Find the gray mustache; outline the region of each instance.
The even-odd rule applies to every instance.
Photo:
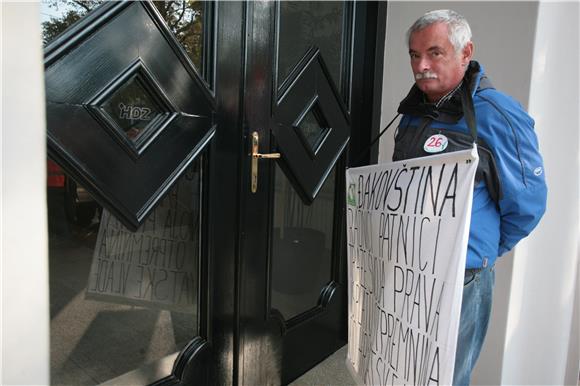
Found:
[[[437,74],[429,71],[425,71],[425,72],[415,74],[415,78],[416,80],[427,79],[437,79]]]

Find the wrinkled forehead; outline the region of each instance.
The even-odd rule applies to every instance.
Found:
[[[427,50],[435,48],[445,49],[452,45],[448,31],[448,26],[443,23],[435,23],[412,32],[409,38],[409,50]]]

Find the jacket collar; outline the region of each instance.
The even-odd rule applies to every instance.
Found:
[[[406,97],[401,102],[398,109],[399,114],[412,115],[426,117],[445,122],[454,123],[458,122],[463,116],[463,111],[461,101],[461,93],[457,90],[437,107],[436,104],[427,102],[424,93],[414,84]],[[460,87],[467,88],[474,95],[478,90],[481,82],[484,88],[492,87],[485,76],[482,66],[477,61],[471,61],[467,69]],[[481,81],[485,78],[485,82]]]

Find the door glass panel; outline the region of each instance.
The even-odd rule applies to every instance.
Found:
[[[311,149],[313,153],[316,153],[320,144],[330,129],[318,107],[315,105],[304,117],[298,125],[298,127],[306,143]]]
[[[52,42],[58,36],[69,27],[95,9],[107,0],[86,0],[82,1],[68,0],[44,0],[40,2],[43,40],[45,46]]]
[[[274,221],[272,263],[272,307],[280,311],[286,320],[298,315],[316,306],[322,290],[331,280],[331,257],[333,234],[335,175],[334,169],[326,180],[313,205],[305,205],[295,191],[290,182],[280,168],[276,165],[274,209]]]
[[[343,28],[344,3],[340,2],[320,1],[282,1],[278,4],[280,8],[279,27],[278,68],[279,85],[304,55],[310,47],[315,46],[319,48],[330,72],[333,80],[340,90],[341,78],[342,36]]]
[[[192,0],[178,0],[176,1],[154,1],[155,5],[171,31],[183,47],[198,70],[202,73],[204,48],[209,48],[204,46],[204,22],[205,2]],[[210,29],[205,29],[206,32]]]
[[[179,0],[177,1],[157,1],[153,2],[170,30],[181,44],[189,57],[201,74],[203,73],[204,37],[204,1]],[[41,14],[43,37],[43,41],[46,46],[70,26],[99,6],[107,0],[42,0],[41,5]]]
[[[168,113],[145,88],[142,81],[138,75],[131,79],[116,92],[103,104],[102,108],[116,123],[126,137],[135,143],[143,135],[146,128],[153,126],[151,125],[160,115]]]
[[[136,232],[130,232],[106,210],[99,206],[83,188],[79,186],[52,161],[48,161],[48,183],[50,304],[51,385],[99,384],[109,380],[114,384],[147,384],[168,375],[179,352],[199,332],[198,298],[200,246],[202,178],[200,165],[202,156],[198,158],[174,185],[166,197]]]

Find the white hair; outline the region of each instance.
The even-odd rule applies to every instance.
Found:
[[[406,36],[407,44],[409,47],[411,34],[415,32],[423,29],[433,24],[440,23],[445,23],[448,28],[448,37],[456,52],[460,52],[472,38],[472,35],[470,27],[467,21],[463,16],[452,10],[435,10],[427,13],[415,21],[413,25],[408,30]]]

